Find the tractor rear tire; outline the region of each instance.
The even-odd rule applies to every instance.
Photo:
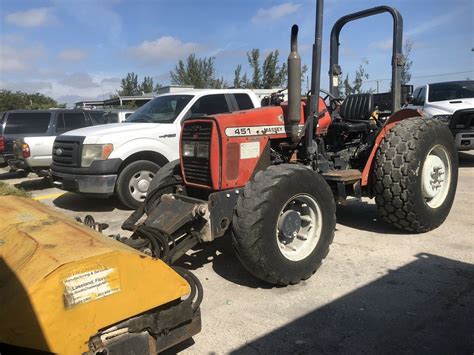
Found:
[[[256,277],[271,284],[280,285],[295,284],[312,276],[317,270],[328,253],[330,244],[333,242],[336,221],[335,212],[336,208],[334,198],[330,188],[324,179],[317,173],[304,166],[291,164],[272,166],[257,173],[252,180],[248,182],[237,202],[232,225],[232,237],[237,256],[245,268]]]
[[[427,118],[413,117],[396,124],[383,139],[377,153],[374,166],[374,187],[376,204],[385,221],[401,230],[414,233],[420,233],[432,230],[441,225],[448,215],[454,200],[458,176],[458,163],[457,152],[452,134],[445,124]]]

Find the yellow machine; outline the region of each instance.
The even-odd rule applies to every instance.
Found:
[[[199,304],[202,298],[202,288],[194,275],[182,270],[176,271],[161,261],[150,257],[67,218],[32,200],[10,196],[0,197],[0,346],[8,350],[26,350],[30,349],[63,354],[141,354],[156,353],[187,339],[200,331],[201,326]]]

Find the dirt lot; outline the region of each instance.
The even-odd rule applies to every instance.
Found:
[[[346,206],[338,206],[337,215],[338,221],[336,235],[330,253],[318,273],[307,281],[297,285],[283,288],[270,287],[256,280],[243,269],[224,241],[207,245],[186,255],[179,263],[194,271],[203,283],[205,296],[202,306],[203,331],[192,340],[173,350],[189,354],[216,354],[233,352],[240,354],[279,353],[401,353],[457,353],[474,354],[474,207],[474,153],[460,153],[460,175],[457,193],[453,208],[447,220],[440,228],[422,235],[402,234],[381,221],[372,200],[352,201]],[[91,214],[99,221],[110,223],[109,233],[120,233],[119,225],[131,212],[122,209],[114,199],[96,200],[51,188],[47,181],[32,175],[22,179],[18,174],[0,170],[0,179],[30,191],[36,199],[71,216]]]

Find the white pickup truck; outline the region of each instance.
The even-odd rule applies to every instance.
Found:
[[[126,207],[136,209],[143,201],[151,181],[161,166],[179,157],[179,137],[183,120],[194,115],[211,115],[260,107],[260,101],[252,91],[243,89],[205,90],[179,91],[179,93],[162,94],[140,108],[123,123],[84,128],[68,132],[56,138],[53,149],[53,162],[51,170],[54,185],[64,190],[96,196],[108,197],[115,194]]]
[[[416,88],[412,96],[409,100],[407,107],[411,108],[420,109],[429,117],[445,122],[449,127],[453,133],[458,150],[469,150],[474,149],[474,81],[454,81],[450,82],[434,83],[421,86]]]

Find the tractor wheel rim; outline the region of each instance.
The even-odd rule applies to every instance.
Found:
[[[276,240],[281,254],[287,259],[293,261],[301,261],[310,255],[316,247],[321,236],[322,224],[322,214],[319,206],[315,199],[309,194],[300,194],[294,196],[288,200],[280,211],[276,228]],[[299,217],[295,221],[295,215]]]
[[[434,209],[440,207],[445,201],[447,197],[451,180],[451,161],[448,153],[445,147],[441,145],[436,145],[430,150],[425,159],[423,164],[421,177],[422,189],[422,194],[425,201],[428,206]]]
[[[143,170],[135,173],[131,178],[129,182],[129,190],[131,195],[135,200],[140,201],[144,201],[147,191],[152,180],[154,176],[153,172],[147,170]]]

